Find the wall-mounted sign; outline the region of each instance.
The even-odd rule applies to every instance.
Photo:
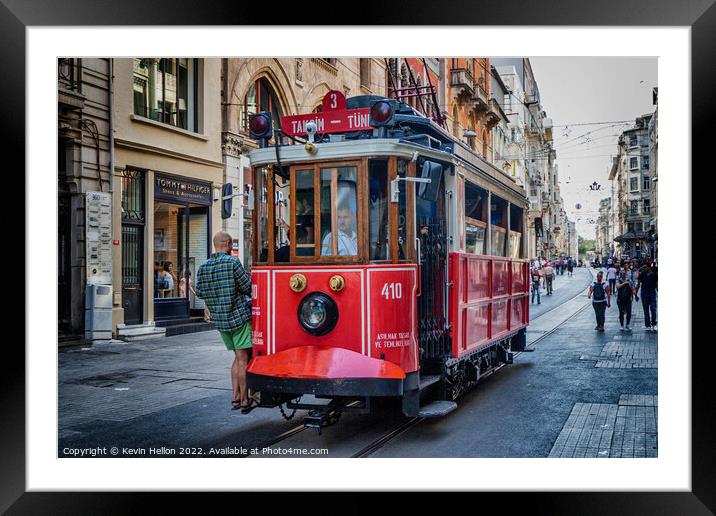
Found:
[[[211,205],[211,188],[210,183],[197,181],[187,178],[156,173],[155,176],[155,198],[168,201],[183,203],[193,203],[207,205]]]
[[[322,103],[323,112],[281,117],[281,129],[283,133],[292,136],[306,136],[306,123],[313,121],[316,125],[316,132],[320,134],[335,133],[364,130],[371,130],[372,128],[369,124],[370,108],[346,109],[346,100],[344,94],[337,90],[331,90],[324,97]]]
[[[112,213],[112,197],[110,193],[102,192],[86,192],[86,199],[85,213],[86,235],[85,239],[86,247],[86,276],[88,284],[111,285],[112,281],[111,219]]]

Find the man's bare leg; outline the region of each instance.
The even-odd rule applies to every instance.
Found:
[[[232,395],[233,393],[232,401],[237,403],[241,400],[240,384],[239,380],[240,366],[239,354],[241,350],[235,350],[235,357],[231,369],[231,373]]]
[[[237,365],[237,379],[240,398],[234,398],[241,400],[241,405],[244,406],[248,405],[249,398],[246,380],[246,371],[248,363],[248,350],[244,349],[235,350],[236,356],[235,362]]]

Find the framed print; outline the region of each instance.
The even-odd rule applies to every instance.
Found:
[[[714,510],[710,347],[692,331],[691,316],[703,306],[691,292],[691,273],[709,268],[688,263],[693,245],[691,213],[692,170],[707,154],[716,78],[712,70],[716,9],[709,0],[689,4],[620,2],[509,6],[498,2],[403,9],[361,5],[352,18],[323,24],[279,10],[271,16],[229,3],[175,2],[170,9],[133,2],[116,7],[79,0],[64,4],[2,0],[0,35],[6,73],[3,132],[12,149],[23,145],[28,223],[26,352],[7,362],[6,422],[2,444],[4,478],[0,507],[10,513],[90,511],[112,504],[120,513],[137,505],[124,491],[479,491],[528,503],[542,513],[666,512],[707,514]],[[241,263],[240,299],[223,312],[199,273],[226,259]],[[154,257],[167,251],[168,274],[194,296],[156,296]],[[58,288],[51,304],[37,284],[48,255],[57,253]],[[111,203],[88,205],[83,195],[108,191]],[[112,280],[97,286],[86,279],[97,266]],[[663,268],[657,327],[657,269]],[[33,236],[50,233],[50,251]],[[112,263],[92,262],[104,250]],[[94,221],[112,220],[109,233]],[[58,182],[45,175],[56,167]]]

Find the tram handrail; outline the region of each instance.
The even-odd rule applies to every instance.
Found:
[[[418,275],[417,282],[418,288],[417,297],[420,297],[422,293],[421,282],[421,247],[420,238],[417,237],[415,238],[417,246],[416,248],[417,254],[417,267]]]

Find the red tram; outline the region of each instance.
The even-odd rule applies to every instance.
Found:
[[[252,251],[252,297],[253,357],[247,369],[248,387],[261,392],[261,407],[313,408],[305,424],[319,426],[348,406],[367,406],[374,397],[400,397],[405,416],[443,416],[457,406],[454,400],[486,374],[512,361],[513,351],[524,350],[529,313],[525,230],[526,195],[518,184],[435,123],[399,101],[375,96],[344,97],[334,90],[325,96],[323,112],[282,118],[280,131],[274,130],[269,112],[253,115],[249,126],[262,147],[250,153],[254,188]],[[326,405],[299,403],[296,399],[305,394],[332,401]]]

